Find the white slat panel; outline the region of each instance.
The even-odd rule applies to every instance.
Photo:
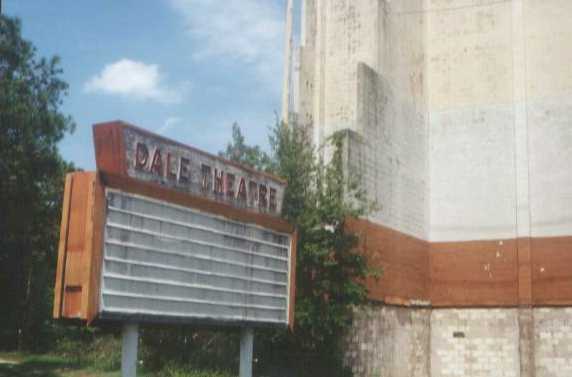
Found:
[[[103,317],[140,316],[146,319],[167,320],[174,317],[182,321],[205,320],[214,321],[259,323],[263,325],[288,324],[288,311],[289,267],[291,236],[279,233],[254,225],[240,223],[218,216],[140,196],[107,189],[107,210],[101,300]]]

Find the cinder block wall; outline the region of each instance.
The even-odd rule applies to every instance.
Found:
[[[555,377],[572,376],[572,309],[568,308],[564,309],[545,308],[533,310],[534,326],[534,357],[533,361],[535,366],[536,377]]]
[[[541,308],[537,309],[418,309],[379,305],[372,305],[356,309],[354,313],[354,324],[345,338],[346,350],[345,362],[357,377],[567,377],[572,375],[572,309]]]
[[[430,377],[486,377],[490,376],[509,377],[520,377],[519,334],[519,326],[517,309],[475,309],[473,310],[436,310],[432,312],[430,325],[431,329],[430,361],[432,366]]]
[[[430,326],[430,309],[413,309],[398,307],[373,305],[354,310],[354,325],[345,338],[346,352],[345,364],[350,367],[356,377],[383,377],[387,376],[398,377],[428,377],[430,372],[430,343],[431,339]]]

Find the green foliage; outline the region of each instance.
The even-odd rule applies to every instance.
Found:
[[[0,377],[28,377],[32,376],[41,377],[120,377],[121,375],[119,364],[112,369],[106,368],[101,368],[99,365],[90,363],[91,357],[80,363],[66,355],[51,353],[52,354],[35,355],[16,353],[0,353],[0,357],[4,362],[0,363]],[[232,377],[235,375],[215,370],[197,369],[171,362],[162,369],[158,371],[150,371],[143,368],[139,368],[137,375],[141,377]],[[111,348],[107,349],[108,353],[116,352],[117,348],[120,344],[120,340],[105,336],[106,340],[117,344],[110,344]],[[84,345],[80,342],[76,341],[75,346],[80,347]],[[74,341],[69,339],[70,345]]]
[[[69,371],[78,367],[61,356],[53,355],[34,355],[12,354],[0,354],[0,358],[9,362],[0,363],[0,377],[28,377],[32,376],[39,377],[61,377],[64,371]]]
[[[86,367],[98,371],[112,371],[120,368],[121,358],[121,339],[118,331],[114,328],[97,329],[95,328],[87,328],[79,323],[77,327],[68,326],[57,334],[55,344],[51,347],[50,352],[55,355],[64,359],[71,364],[81,367]]]
[[[120,369],[121,363],[121,340],[118,336],[108,335],[97,337],[85,347],[80,348],[80,350],[84,355],[83,364],[100,371],[111,371]]]
[[[0,349],[19,349],[40,350],[49,344],[52,292],[64,173],[74,168],[62,160],[57,149],[57,143],[75,127],[73,121],[58,110],[68,86],[60,77],[62,73],[58,58],[47,59],[38,57],[34,46],[21,37],[21,25],[18,20],[0,16],[0,235],[0,295],[3,301],[3,308],[0,312]]]
[[[174,363],[170,363],[160,371],[157,375],[157,377],[233,377],[233,375],[229,373],[213,370],[202,370],[196,369],[186,366],[181,365]]]
[[[248,166],[254,167],[259,170],[268,172],[272,170],[272,161],[269,155],[262,150],[259,146],[250,146],[245,143],[245,138],[242,133],[238,124],[234,123],[232,126],[232,142],[228,143],[225,151],[219,153],[220,156],[230,160],[235,161]]]
[[[313,351],[327,344],[332,344],[350,319],[350,307],[363,302],[366,297],[366,288],[359,282],[369,274],[364,257],[352,251],[357,242],[356,236],[347,232],[344,225],[346,218],[366,215],[367,205],[356,183],[356,177],[351,177],[344,171],[343,150],[343,134],[334,134],[325,147],[325,153],[332,152],[328,165],[318,159],[303,128],[281,126],[275,130],[273,146],[277,160],[276,174],[287,179],[289,184],[285,198],[283,216],[297,226],[299,239],[298,243],[296,317],[297,324],[296,333],[304,347]]]
[[[192,365],[211,370],[235,370],[238,366],[239,334],[231,329],[226,329],[222,331],[218,331],[181,325],[179,326],[145,327],[142,331],[142,346],[141,355],[147,368],[154,370],[160,370],[170,365]]]
[[[270,167],[271,172],[286,179],[288,184],[284,200],[282,216],[298,227],[295,331],[286,337],[277,333],[269,335],[265,341],[271,345],[259,347],[262,360],[269,359],[274,363],[285,357],[285,353],[290,353],[294,362],[304,364],[300,372],[307,376],[317,373],[342,374],[339,342],[343,331],[350,324],[352,306],[364,303],[367,297],[367,291],[362,282],[376,272],[368,269],[365,257],[355,252],[357,237],[346,231],[345,222],[347,218],[366,215],[373,205],[365,199],[364,191],[360,189],[359,177],[352,174],[345,166],[344,151],[345,134],[339,133],[332,136],[320,150],[315,150],[304,128],[277,124],[271,135],[272,156],[242,158],[239,154],[225,154],[225,156],[240,162],[265,160],[271,162],[264,165],[251,164],[257,168]],[[234,138],[226,151],[246,150],[239,128],[234,126]],[[328,156],[327,164],[321,156]]]

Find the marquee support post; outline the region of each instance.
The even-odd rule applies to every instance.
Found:
[[[247,327],[242,329],[241,333],[240,350],[240,369],[239,377],[252,377],[253,363],[253,352],[254,332],[253,328]]]
[[[122,336],[122,350],[121,373],[122,377],[136,377],[137,361],[138,348],[139,328],[138,324],[134,323],[126,323],[123,325]]]

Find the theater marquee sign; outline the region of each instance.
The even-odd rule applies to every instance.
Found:
[[[94,129],[94,136],[98,168],[117,174],[124,174],[136,179],[160,184],[165,187],[206,197],[212,200],[226,203],[235,207],[276,216],[280,214],[285,186],[285,182],[277,178],[234,163],[206,153],[199,150],[153,134],[141,129],[120,123],[97,125]]]
[[[279,217],[286,183],[277,177],[259,172],[121,122],[94,125],[94,132],[97,172],[75,173],[67,176],[60,239],[54,310],[55,318],[81,319],[89,322],[110,320],[133,322],[233,324],[243,326],[292,326],[294,309],[295,239],[294,228]]]

